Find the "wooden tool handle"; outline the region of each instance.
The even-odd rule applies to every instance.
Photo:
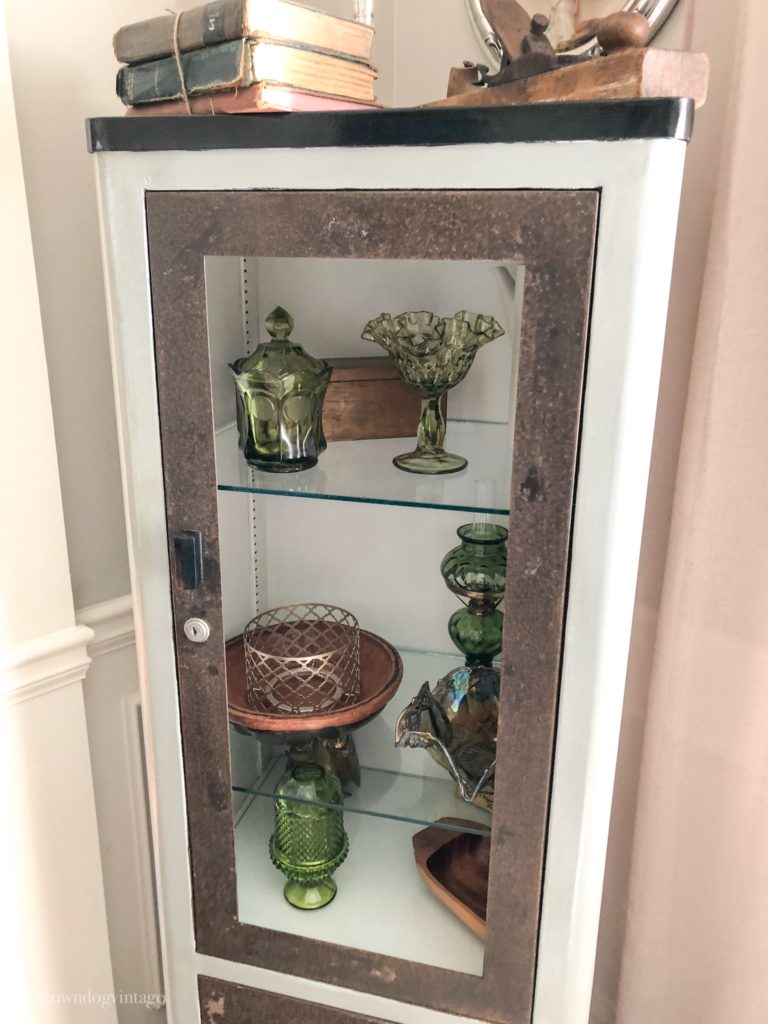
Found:
[[[603,18],[600,22],[597,33],[597,41],[607,53],[622,49],[633,47],[645,47],[650,34],[650,26],[646,17],[636,12],[618,12]]]

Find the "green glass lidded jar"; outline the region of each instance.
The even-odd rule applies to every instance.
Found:
[[[448,622],[449,633],[454,643],[465,656],[467,665],[490,666],[502,649],[503,613],[497,608],[503,598],[506,580],[506,544],[508,532],[505,528],[488,522],[474,522],[461,526],[457,531],[461,542],[444,557],[441,564],[441,572],[448,588],[466,602],[466,606],[453,614]]]
[[[249,465],[270,472],[296,472],[312,468],[327,446],[322,425],[322,409],[332,369],[326,360],[314,358],[290,338],[294,325],[293,318],[280,306],[269,314],[265,325],[271,341],[259,345],[253,354],[229,365],[235,379],[240,446]]]
[[[318,909],[328,904],[336,895],[337,885],[331,876],[346,858],[349,844],[343,821],[343,793],[338,778],[315,763],[305,762],[292,765],[277,785],[275,792],[275,827],[269,846],[271,861],[288,879],[284,889],[285,898],[292,906],[305,910]]]

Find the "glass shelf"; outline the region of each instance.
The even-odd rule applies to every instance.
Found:
[[[331,443],[315,468],[296,474],[273,474],[246,468],[241,456],[236,468],[228,457],[218,484],[219,491],[267,494],[374,504],[508,515],[511,474],[511,436],[509,424],[448,420],[446,445],[448,450],[465,456],[469,462],[468,468],[458,474],[435,476],[412,474],[396,469],[392,464],[393,457],[414,447],[414,438],[403,438]],[[497,485],[494,508],[477,505],[475,482],[479,480],[495,480]],[[219,433],[220,444],[237,449],[237,429],[233,426]]]
[[[455,785],[446,772],[444,778],[407,774],[379,769],[361,768],[361,787],[352,786],[352,792],[344,798],[344,813],[389,820],[424,827],[430,826],[443,828],[447,831],[481,835],[486,834],[491,822],[490,814],[475,806],[464,801],[457,795]],[[281,756],[273,760],[260,783],[252,788],[232,786],[234,793],[275,800],[274,788],[285,770],[285,758]],[[460,818],[477,823],[477,827],[438,826],[435,819],[444,817]],[[296,801],[330,806],[319,801]],[[419,753],[428,758],[427,753],[413,751],[415,757]]]
[[[345,813],[345,828],[349,837],[349,853],[344,863],[333,873],[339,892],[329,905],[311,914],[289,906],[283,895],[284,878],[271,864],[267,842],[274,826],[272,800],[255,796],[242,810],[235,832],[238,916],[241,921],[282,932],[335,943],[476,976],[483,974],[484,943],[434,896],[420,876],[414,858],[412,836],[417,829],[398,822]]]

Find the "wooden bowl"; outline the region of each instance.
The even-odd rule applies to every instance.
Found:
[[[297,742],[303,738],[331,736],[360,727],[377,715],[394,696],[402,680],[403,670],[402,660],[394,647],[383,639],[365,630],[360,630],[360,696],[356,702],[339,709],[309,714],[275,714],[254,712],[248,706],[246,699],[245,657],[243,639],[240,635],[226,644],[226,663],[229,718],[232,723],[276,740]]]
[[[488,888],[490,848],[490,827],[486,836],[434,827],[428,827],[415,834],[412,839],[417,868],[428,887],[440,901],[481,939],[486,939],[486,912]],[[486,830],[482,823],[462,819],[442,818],[436,823],[445,826],[455,825],[457,829],[468,828]]]

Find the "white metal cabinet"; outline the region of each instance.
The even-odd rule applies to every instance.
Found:
[[[155,344],[165,328],[158,320],[158,279],[153,313],[147,223],[156,196],[175,194],[192,212],[197,192],[203,205],[261,202],[265,196],[336,195],[392,194],[477,196],[476,210],[493,189],[511,196],[551,192],[554,219],[559,195],[590,195],[599,209],[573,515],[568,553],[551,800],[547,808],[540,919],[536,919],[534,1021],[538,1024],[570,1024],[587,1020],[619,724],[681,176],[691,108],[684,100],[562,105],[502,111],[408,112],[282,118],[105,120],[91,122],[91,143],[97,157],[142,680],[150,733],[148,749],[163,946],[170,1018],[186,1022],[200,1013],[196,978],[202,977],[203,1004],[238,1022],[257,1005],[299,1020],[297,1007],[248,992],[283,994],[311,1003],[306,1020],[319,1019],[317,1004],[353,1015],[407,1023],[457,1019],[450,1002],[398,992],[399,979],[365,976],[370,957],[392,955],[374,924],[365,938],[364,886],[385,886],[388,879],[363,879],[358,937],[349,943],[320,923],[289,925],[266,898],[267,876],[248,890],[238,861],[237,929],[254,927],[270,905],[268,927],[367,950],[358,972],[330,984],[320,967],[303,975],[300,955],[283,964],[215,949],[195,936],[171,592]],[[339,502],[329,460],[330,495],[238,493],[239,459],[227,413],[226,361],[242,353],[277,293],[318,322],[303,334],[315,355],[347,355],[354,325],[385,290],[392,313],[424,295],[424,307],[462,291],[455,308],[493,302],[504,317],[513,344],[497,349],[452,397],[457,420],[481,408],[486,424],[455,424],[479,462],[498,445],[493,467],[507,463],[518,421],[517,367],[525,324],[526,279],[519,263],[486,253],[481,232],[464,260],[408,259],[408,223],[399,249],[366,264],[366,250],[312,256],[226,250],[194,240],[205,259],[205,314],[211,354],[210,414],[200,428],[214,437],[218,487],[217,518],[220,549],[217,565],[226,575],[220,629],[232,636],[259,601],[289,600],[292,560],[308,569],[308,580],[320,589],[327,565],[312,567],[312,538],[337,533],[373,561],[367,574],[345,573],[345,590],[402,648],[449,652],[443,624],[453,606],[442,594],[437,568],[451,530],[466,517],[472,500],[453,499],[454,481],[440,495],[415,489],[405,508],[374,480],[359,483],[373,503]],[[435,933],[420,935],[421,920],[402,930],[403,959],[456,974],[482,987],[483,950],[444,956]],[[436,583],[419,637],[410,636],[397,585],[407,567],[419,564],[421,581],[434,564]],[[386,573],[386,556],[368,538],[404,538],[418,536]],[[384,729],[378,728],[368,750],[372,763],[396,771]],[[511,1003],[478,1016],[503,1021],[531,1018]],[[332,229],[321,202],[306,234],[320,239]],[[231,772],[249,771],[250,754],[233,740]],[[405,773],[431,772],[413,753]],[[235,817],[250,814],[242,795],[234,797]],[[521,466],[498,470],[500,478],[515,481]],[[426,670],[418,655],[410,668],[413,681]],[[339,288],[341,258],[348,260],[349,279]],[[366,605],[371,579],[379,581],[375,602]],[[556,307],[558,295],[540,298]]]

